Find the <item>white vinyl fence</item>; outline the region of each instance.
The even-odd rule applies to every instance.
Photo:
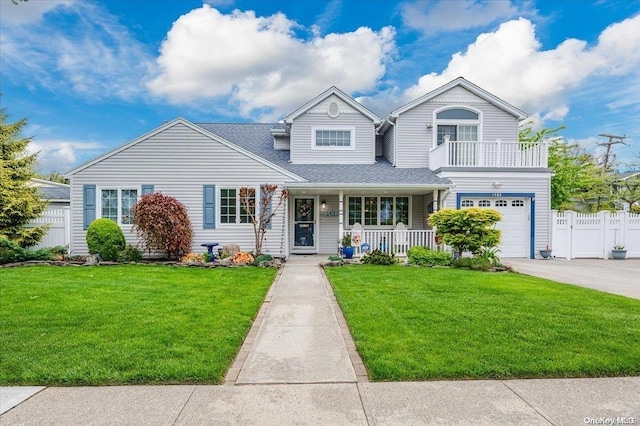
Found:
[[[615,212],[603,211],[598,213],[584,214],[571,211],[560,212],[552,210],[551,221],[551,247],[553,256],[569,259],[578,258],[601,258],[606,259],[611,257],[611,250],[616,246],[624,246],[627,251],[627,258],[640,258],[640,214],[632,214],[622,211]]]
[[[34,250],[42,248],[58,246],[68,246],[70,242],[71,232],[71,222],[70,207],[61,207],[63,208],[46,209],[40,217],[30,222],[29,226],[34,227],[49,224],[49,229],[39,244],[30,248]]]

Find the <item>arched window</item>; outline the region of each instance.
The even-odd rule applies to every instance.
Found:
[[[513,200],[512,203],[512,207],[524,207],[524,201],[522,200]]]
[[[478,202],[478,206],[481,207],[491,207],[491,201],[489,200],[481,200]]]
[[[478,130],[480,122],[480,113],[467,109],[454,107],[437,112],[435,117],[436,121],[436,134],[437,145],[443,144],[445,140],[456,141],[478,141]]]
[[[497,207],[506,207],[508,206],[508,202],[506,200],[500,199],[498,200],[496,200],[495,205]]]
[[[473,200],[462,200],[461,203],[461,207],[473,207],[474,205],[474,204]]]

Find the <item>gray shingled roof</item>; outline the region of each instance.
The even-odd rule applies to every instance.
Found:
[[[49,200],[70,200],[70,187],[44,186],[40,186],[39,190],[42,195],[42,198]]]
[[[378,184],[404,184],[447,185],[452,183],[447,179],[439,178],[433,171],[427,168],[395,168],[383,157],[378,157],[376,164],[359,164],[355,165],[341,164],[289,164],[290,151],[273,150],[273,137],[270,132],[272,128],[282,128],[283,124],[277,123],[195,123],[199,126],[211,133],[215,134],[232,143],[263,158],[268,161],[293,173],[313,183]]]

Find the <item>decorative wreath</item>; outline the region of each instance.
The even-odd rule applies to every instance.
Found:
[[[353,235],[353,244],[358,245],[360,245],[361,241],[361,235],[358,233],[357,233]]]
[[[308,216],[310,212],[311,208],[307,203],[303,203],[305,204],[300,205],[298,209],[300,215],[303,216]]]

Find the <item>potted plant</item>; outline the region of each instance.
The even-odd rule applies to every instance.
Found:
[[[541,249],[539,250],[540,254],[543,259],[546,259],[550,258],[552,251],[547,245],[545,249]]]
[[[351,244],[352,244],[352,238],[351,233],[345,233],[343,237],[341,242],[343,249],[342,248],[344,257],[348,259],[353,259],[354,249]]]
[[[612,251],[612,255],[613,259],[618,260],[622,260],[626,258],[627,251],[624,246],[620,245],[615,245]]]

